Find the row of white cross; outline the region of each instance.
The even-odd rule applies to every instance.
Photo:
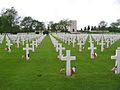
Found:
[[[77,36],[77,41],[78,42],[77,45],[79,45],[79,51],[82,52],[83,49],[84,49],[84,44],[85,44],[86,40],[87,39],[88,35],[85,34],[84,36],[82,36],[82,38],[80,36]],[[94,47],[94,43],[93,43],[91,35],[89,36],[90,47],[88,47],[89,50],[91,50],[90,57],[91,59],[94,59],[97,56],[95,55],[94,49],[98,49],[96,47]],[[56,35],[56,34],[53,34],[54,36],[60,39],[63,40],[63,37],[66,36],[66,35],[63,36],[63,35],[61,36],[58,34]],[[70,40],[74,40],[76,42],[75,40],[76,40],[76,38],[74,34],[74,37],[70,36],[71,38],[74,38]],[[68,41],[68,43],[70,42],[73,42],[73,41]],[[74,43],[73,46],[74,46]],[[61,38],[62,38],[62,39]],[[69,44],[68,44],[69,45]]]
[[[63,48],[62,45],[63,44],[59,43],[58,42],[54,37],[50,35],[51,40],[53,44],[56,49],[56,52],[59,52],[58,58],[61,60],[66,61],[66,76],[71,76],[71,62],[69,61],[74,60],[76,60],[76,56],[71,56],[70,51],[71,50],[66,50],[66,55],[65,57],[62,53],[62,50],[65,50],[64,46]]]
[[[84,50],[84,45],[86,41],[88,36],[89,36],[89,40],[90,44],[93,43],[93,45],[95,40],[98,46],[99,44],[101,47],[101,52],[103,52],[106,45],[106,48],[110,48],[108,47],[113,44],[118,40],[120,39],[120,35],[114,34],[115,35],[109,34],[61,34],[59,33],[55,34],[55,33],[52,35],[62,40],[63,42],[68,43],[69,46],[72,42],[73,46],[74,47],[75,47],[75,43],[77,43],[78,46],[79,44],[79,51],[81,52],[83,48]]]
[[[0,43],[1,45],[4,39],[4,35],[0,35]]]
[[[91,50],[91,54],[90,55],[91,59],[94,59],[96,57],[95,54],[94,49],[98,49],[95,47],[94,48],[94,44],[93,41],[94,43],[93,38],[97,43],[97,45],[101,45],[101,52],[105,51],[104,50],[104,46],[106,43],[107,48],[111,45],[115,43],[116,41],[120,39],[120,35],[109,35],[111,36],[105,35],[89,35],[89,39],[90,47],[87,48]],[[116,59],[115,63],[115,67],[116,67],[115,71],[116,75],[118,73],[120,73],[120,48],[117,48],[116,53],[116,55],[115,56],[111,56],[111,59]],[[62,36],[64,35],[59,36],[61,35],[57,35],[53,34],[54,36],[62,40],[63,41],[67,39],[63,39],[65,36],[66,35]],[[68,44],[70,42],[68,39]],[[78,42],[82,43],[80,41]],[[79,50],[81,51],[80,48]],[[75,40],[74,38],[73,40]],[[101,44],[100,42],[101,40]],[[79,44],[81,45],[83,44]]]
[[[108,47],[110,46],[116,42],[116,41],[120,39],[120,35],[116,34],[92,34],[92,36],[97,43],[97,45],[101,45],[101,52],[103,52],[105,47],[106,44],[106,48],[110,48]],[[100,44],[100,42],[101,42],[101,43]]]
[[[26,38],[21,38],[21,40],[24,42],[26,41],[26,47],[22,49],[26,51],[25,57],[26,57],[26,60],[29,60],[30,59],[29,51],[32,50],[34,52],[36,47],[37,48],[38,45],[42,42],[42,40],[45,38],[46,35],[40,35],[39,36],[37,35],[37,37],[32,36],[32,38],[30,39],[32,43],[30,44],[32,47],[29,47],[29,42],[28,42],[28,38],[26,39]],[[13,40],[13,38],[12,38],[12,40],[10,40],[11,38],[10,36],[6,35],[6,46],[7,46],[7,50],[8,50],[8,52],[11,52],[11,47],[13,44],[11,42]],[[17,48],[19,48],[20,42],[22,42],[20,41],[20,37],[18,35],[16,39],[16,43],[17,43]],[[13,37],[13,36],[12,37]],[[14,36],[15,37],[15,36]],[[15,39],[14,39],[15,40]],[[14,42],[14,41],[13,41]]]
[[[35,36],[37,35],[33,36],[30,37],[29,35],[27,36],[26,34],[26,38],[24,35],[12,35],[14,36],[10,35],[6,35],[6,41],[7,43],[6,44],[9,48],[13,43],[14,44],[17,44],[17,48],[21,47],[20,46],[21,40],[22,42],[23,47],[25,43],[28,43],[31,41],[32,42],[34,40],[38,40],[36,39],[42,36],[42,35],[37,36],[39,35]],[[11,40],[12,42],[12,43],[11,45]],[[31,37],[32,37],[32,38],[31,39]],[[10,41],[9,42],[9,40],[10,40]],[[28,42],[28,40],[29,40],[29,41]],[[25,41],[26,41],[27,42],[25,42]]]
[[[30,48],[28,43],[27,43],[25,48],[22,49],[25,50],[26,52],[26,60],[29,60],[30,58],[29,52],[31,49],[34,53],[35,49],[35,45],[37,47],[42,41],[45,37],[47,35],[44,35],[39,38],[35,40],[37,41],[32,41],[32,43],[30,45],[32,45],[32,49],[31,46]]]
[[[68,43],[68,46],[69,44],[70,46],[71,42],[74,49],[76,42],[78,46],[79,44],[79,49],[80,53],[84,48],[84,45],[87,39],[88,35],[86,34],[84,34],[80,36],[81,35],[68,34],[51,34],[54,36],[58,38],[64,42],[64,43]]]
[[[101,45],[101,52],[103,52],[104,48],[105,42],[107,43],[107,47],[108,49],[109,45],[111,45],[115,43],[116,41],[120,39],[120,36],[118,35],[109,35],[111,36],[105,35],[86,35],[86,34],[82,36],[83,37],[73,35],[73,38],[72,35],[66,35],[68,36],[61,34],[62,35],[58,34],[52,34],[56,37],[60,37],[59,38],[66,43],[67,43],[67,41],[69,46],[71,42],[73,43],[73,47],[75,47],[75,43],[78,42],[77,44],[79,45],[79,51],[81,52],[88,36],[89,36],[89,39],[90,47],[87,48],[91,50],[90,56],[92,60],[93,58],[94,60],[95,56],[94,53],[95,55],[94,49],[98,49],[95,47],[94,48],[94,43],[93,38],[97,43],[97,45]],[[26,60],[29,60],[30,56],[29,58],[29,51],[32,50],[34,52],[38,45],[44,38],[46,36],[39,36],[35,37],[31,35],[31,37],[29,36],[30,37],[23,36],[23,38],[21,34],[21,36],[12,36],[6,35],[6,43],[7,41],[6,45],[8,49],[8,52],[11,52],[11,45],[14,45],[11,42],[11,41],[16,43],[17,44],[17,48],[19,48],[20,42],[22,41],[23,46],[25,41],[26,41],[26,47],[22,49],[26,51]],[[63,60],[67,61],[66,66],[66,75],[69,76],[71,75],[71,69],[70,62],[71,60],[75,60],[77,58],[74,56],[70,56],[70,50],[66,50],[66,55],[65,57],[62,53],[62,51],[65,50],[64,46],[63,48],[61,43],[58,43],[58,42],[55,38],[50,35],[51,40],[53,44],[56,49],[56,52],[59,52],[58,58],[62,60]],[[116,55],[115,56],[111,56],[111,59],[116,59],[115,64],[116,68],[115,73],[120,73],[120,48],[117,48],[116,53]],[[4,35],[0,35],[0,41],[2,44],[4,37]],[[32,42],[30,45],[33,47],[29,47],[29,41],[33,41]]]

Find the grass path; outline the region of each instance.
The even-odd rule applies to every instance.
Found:
[[[108,56],[112,55],[115,50],[114,48],[118,46],[120,43],[119,41],[109,49],[102,53],[101,54],[98,50],[97,52],[99,53],[99,57],[95,61],[91,61],[89,58],[89,52],[86,48],[81,54],[78,50],[78,47],[74,48],[63,43],[64,46],[72,51],[72,55],[76,55],[77,59],[76,61],[72,61],[72,66],[76,65],[77,67],[77,71],[75,75],[75,76],[70,77],[66,77],[64,74],[60,74],[59,71],[62,66],[66,67],[65,66],[66,63],[57,59],[57,55],[48,35],[43,41],[38,47],[34,53],[30,52],[30,57],[32,58],[28,61],[22,59],[21,57],[24,52],[21,46],[18,50],[15,45],[11,47],[13,48],[11,53],[9,53],[4,50],[5,46],[5,43],[1,45],[0,46],[0,90],[108,90],[120,90],[120,75],[116,75],[109,70],[114,66],[114,61],[110,61],[110,57]],[[85,47],[89,46],[87,42]],[[102,55],[104,55],[107,57],[102,57]]]

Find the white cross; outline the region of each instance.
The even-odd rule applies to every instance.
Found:
[[[104,44],[104,39],[102,35],[101,44],[100,42],[101,48],[101,52],[103,52],[105,43]]]
[[[115,56],[111,56],[111,59],[116,59],[115,63],[117,67],[117,69],[115,71],[116,74],[119,74],[120,72],[120,49],[119,47],[116,51],[116,55]]]
[[[109,48],[109,46],[110,42],[108,38],[106,41],[107,44],[107,48]]]
[[[90,55],[91,59],[92,59],[96,58],[94,56],[94,49],[98,49],[96,47],[95,48],[93,43],[91,43],[91,46],[87,49],[91,50],[91,54]]]
[[[19,48],[20,43],[19,38],[18,38],[16,42],[17,44],[17,48]]]
[[[59,44],[60,43],[56,42],[56,52],[58,52]]]
[[[89,34],[89,39],[90,45],[90,47],[92,42],[93,44],[92,38],[91,34],[90,36]]]
[[[36,39],[34,43],[35,43],[35,46],[37,49],[38,45],[38,40]]]
[[[66,56],[65,57],[61,57],[61,61],[62,60],[66,61],[66,76],[70,76],[71,74],[71,65],[70,61],[72,60],[76,60],[76,57],[74,56],[70,56],[70,50],[66,50]]]
[[[74,37],[72,41],[73,45],[73,49],[75,46],[75,42],[76,42]]]
[[[35,41],[31,41],[33,42],[29,45],[32,45],[32,50],[34,53],[35,49],[35,44],[36,46]]]
[[[4,36],[2,36],[0,40],[1,45],[4,39]]]
[[[58,58],[61,58],[63,56],[62,51],[63,50],[65,50],[64,46],[63,48],[61,43],[60,42],[59,45],[58,49],[59,53]]]
[[[26,37],[26,43],[30,42],[29,41],[28,37]]]
[[[30,49],[28,44],[26,44],[26,48],[23,48],[23,50],[26,50],[26,59],[27,61],[30,57],[29,54],[29,50],[33,50],[32,49],[31,47]]]
[[[68,39],[68,45],[70,45],[70,41],[71,41],[69,36]]]
[[[23,37],[22,40],[22,45],[24,46],[25,39]]]
[[[63,37],[66,39],[64,39],[66,44],[67,42],[67,37]]]
[[[99,44],[100,39],[98,38],[96,40],[98,46]]]
[[[83,43],[80,39],[77,45],[79,45],[79,51],[81,52],[83,48],[84,42]]]
[[[11,45],[14,45],[10,43],[10,39],[9,41],[8,39],[6,44],[8,49],[8,52],[11,52]]]

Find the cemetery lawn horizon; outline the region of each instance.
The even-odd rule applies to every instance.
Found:
[[[111,71],[112,67],[114,67],[114,60],[111,60],[111,55],[115,55],[115,51],[116,49],[120,44],[120,40],[110,47],[103,52],[101,54],[100,49],[100,47],[96,47],[99,49],[95,50],[96,51],[98,55],[98,56],[95,60],[91,60],[90,57],[90,50],[86,50],[89,45],[88,41],[86,42],[85,47],[86,49],[79,53],[78,46],[72,49],[72,45],[68,45],[64,43],[59,40],[67,50],[71,50],[71,54],[72,56],[76,56],[76,61],[71,61],[71,66],[77,66],[77,70],[74,76],[66,77],[65,74],[62,74],[59,72],[62,67],[65,67],[66,63],[65,61],[61,61],[57,58],[57,54],[54,47],[53,46],[49,36],[46,36],[42,42],[37,48],[34,52],[30,51],[30,58],[27,62],[25,59],[22,59],[22,55],[26,52],[23,49],[22,45],[20,45],[20,48],[16,48],[16,44],[12,46],[12,51],[11,53],[7,52],[3,49],[7,46],[5,46],[5,40],[2,45],[1,43],[0,46],[0,90],[120,90],[120,75],[117,75],[112,72]],[[65,53],[65,49],[64,52],[62,53]]]

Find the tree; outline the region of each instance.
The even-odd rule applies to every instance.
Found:
[[[82,27],[80,31],[83,31]]]
[[[66,19],[62,19],[64,20],[60,20],[58,25],[60,30],[63,31],[67,32],[69,30],[67,29],[69,25],[69,21]]]
[[[23,31],[28,32],[32,31],[33,29],[32,28],[33,20],[29,15],[28,17],[24,17],[22,21],[21,20],[21,24],[20,24]]]
[[[32,27],[33,31],[43,31],[45,28],[45,24],[42,22],[37,21],[39,20],[33,20],[32,23]]]
[[[91,31],[95,30],[94,29],[93,25],[92,27],[91,25]]]
[[[101,21],[98,26],[99,26],[99,29],[104,30],[105,30],[106,26],[107,26],[107,22],[103,21]]]
[[[55,23],[52,21],[50,21],[48,25],[49,29],[53,32],[57,32],[59,29],[59,23]]]
[[[113,22],[109,25],[113,28],[118,28],[119,24],[120,23],[114,22]]]
[[[5,32],[3,33],[10,32],[10,26],[8,21],[8,17],[6,16],[1,16],[0,23],[1,21],[0,30],[1,28],[0,32],[2,33]]]
[[[8,29],[6,32],[11,32],[11,34],[14,27],[16,27],[18,24],[19,23],[19,19],[21,18],[18,16],[18,12],[16,11],[14,7],[11,7],[10,9],[8,8],[8,9],[3,9],[1,13],[2,22],[4,23],[2,24],[2,29]],[[9,29],[8,28],[9,28]]]
[[[88,28],[84,27],[84,31],[88,30],[86,29]]]
[[[90,25],[88,25],[87,29],[89,32],[90,28]]]

